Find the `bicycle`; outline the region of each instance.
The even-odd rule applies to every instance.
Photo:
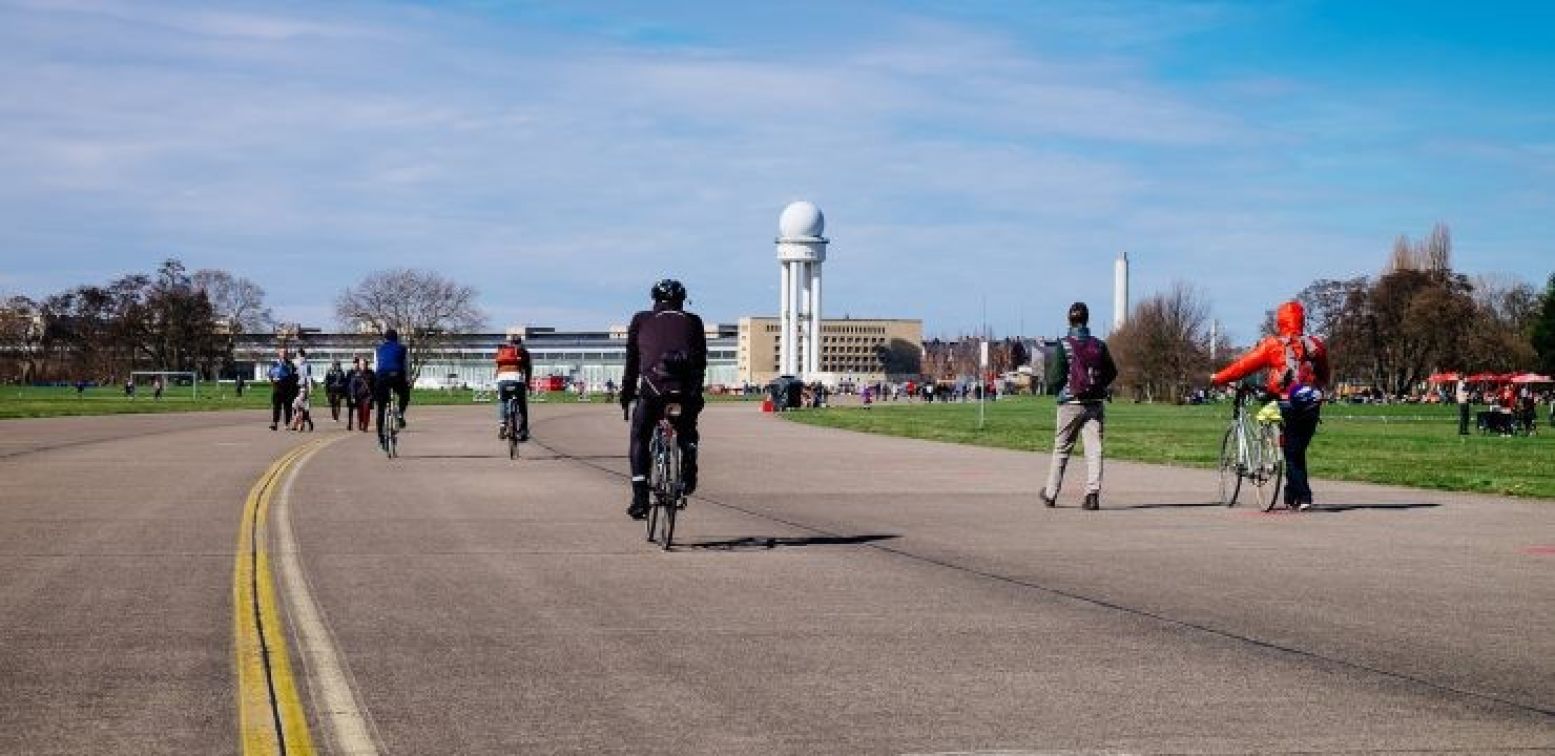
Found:
[[[649,481],[651,500],[646,522],[647,541],[659,543],[665,551],[671,550],[674,530],[678,512],[686,506],[682,474],[681,453],[673,420],[680,416],[683,407],[678,403],[668,403],[664,408],[650,439],[651,463]]]
[[[386,411],[387,416],[385,424],[388,426],[385,435],[384,451],[389,459],[398,458],[398,433],[403,424],[403,417],[401,411],[392,407]]]
[[[1248,411],[1249,398],[1255,393],[1250,389],[1240,386],[1236,389],[1231,420],[1222,440],[1218,469],[1220,502],[1229,507],[1235,505],[1244,479],[1251,482],[1256,490],[1255,497],[1263,511],[1270,512],[1279,500],[1284,464],[1278,416],[1267,407],[1253,414]],[[1295,509],[1288,501],[1286,507]]]
[[[520,455],[519,448],[520,440],[520,421],[521,411],[518,392],[522,388],[517,388],[505,399],[506,409],[506,416],[503,435],[507,443],[510,460],[517,460]]]

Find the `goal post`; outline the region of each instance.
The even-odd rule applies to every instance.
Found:
[[[179,396],[187,387],[191,399],[198,400],[198,374],[191,371],[132,371],[130,375],[135,384],[135,396],[152,395],[156,378],[161,377],[164,389],[164,396]]]

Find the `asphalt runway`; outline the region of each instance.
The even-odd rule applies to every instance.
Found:
[[[495,437],[493,408],[412,408],[399,460],[386,460],[371,439],[322,423],[312,436],[270,432],[258,412],[0,422],[0,754],[238,753],[241,745],[234,609],[240,526],[256,503],[284,614],[284,640],[313,741],[320,752],[409,754],[1448,753],[1555,753],[1555,503],[1317,481],[1317,511],[1267,514],[1214,506],[1214,473],[1109,461],[1101,512],[1078,509],[1083,470],[1073,463],[1058,510],[1036,500],[1047,457],[808,428],[756,413],[753,405],[713,405],[703,417],[703,487],[682,518],[671,554],[644,542],[642,525],[626,519],[625,424],[612,406],[533,404],[535,437],[515,463]],[[272,464],[310,440],[288,467]]]

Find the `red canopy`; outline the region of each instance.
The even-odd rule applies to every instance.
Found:
[[[1500,375],[1491,373],[1479,373],[1468,376],[1465,380],[1476,383],[1487,382],[1499,382],[1504,378]]]
[[[1433,384],[1456,382],[1460,379],[1460,374],[1456,372],[1443,373],[1433,374],[1427,378],[1427,382]]]
[[[1551,377],[1534,373],[1523,373],[1510,378],[1510,382],[1520,384],[1530,384],[1555,383]]]

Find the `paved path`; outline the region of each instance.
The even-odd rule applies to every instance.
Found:
[[[489,408],[419,408],[392,464],[365,438],[341,438],[302,462],[271,505],[273,539],[287,535],[323,640],[309,634],[283,573],[293,658],[318,746],[338,749],[343,709],[359,715],[367,753],[777,753],[1094,752],[1159,753],[1388,752],[1555,753],[1555,504],[1319,482],[1320,511],[1269,516],[1207,505],[1214,482],[1207,472],[1110,462],[1103,511],[1080,512],[1073,492],[1053,511],[1035,502],[1045,457],[869,436],[792,425],[739,406],[715,406],[704,418],[704,485],[678,530],[688,546],[668,555],[643,544],[641,526],[624,518],[624,423],[607,406],[536,405],[536,440],[514,464],[495,440]],[[0,753],[221,753],[238,751],[231,603],[234,547],[248,489],[299,437],[269,432],[255,414],[0,422]],[[334,704],[321,680],[341,680],[347,705]]]

